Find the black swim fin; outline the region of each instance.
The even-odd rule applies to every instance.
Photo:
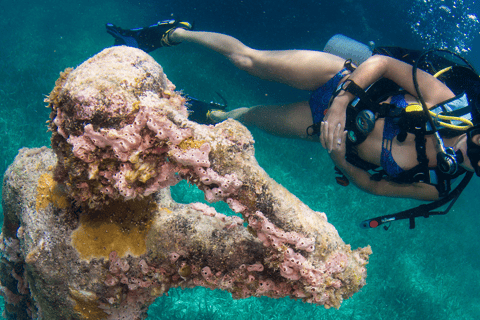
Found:
[[[169,38],[170,33],[177,28],[181,28],[189,30],[193,30],[193,26],[190,23],[177,20],[164,20],[148,27],[129,29],[123,29],[107,22],[106,26],[107,32],[115,38],[115,42],[114,45],[125,45],[141,49],[148,53],[160,47],[175,45],[179,43],[173,43]]]
[[[187,100],[188,98],[187,104],[189,112],[189,119],[198,123],[205,124],[215,124],[212,120],[208,115],[211,110],[225,110],[227,107],[227,101],[220,93],[216,92],[222,100],[224,104],[220,104],[212,101],[210,102],[205,102],[192,97],[187,95]]]

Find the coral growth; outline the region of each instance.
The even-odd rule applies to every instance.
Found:
[[[120,201],[118,200],[111,202],[107,210],[88,210],[79,218],[79,226],[71,235],[71,245],[78,251],[79,255],[82,260],[90,260],[94,258],[108,258],[110,252],[115,251],[121,256],[131,255],[137,257],[146,253],[146,246],[145,239],[151,227],[153,213],[157,210],[157,206],[150,196],[141,200]]]

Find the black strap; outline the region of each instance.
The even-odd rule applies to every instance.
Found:
[[[307,126],[306,132],[308,136],[316,136],[314,135],[320,136],[320,131],[321,123],[319,122],[320,123],[316,123],[308,127]]]
[[[352,59],[347,59],[344,64],[344,68],[345,68],[351,72],[355,71],[356,67],[352,62]]]
[[[427,204],[423,204],[417,207],[393,214],[381,216],[363,221],[360,225],[363,228],[375,228],[383,224],[405,219],[409,219],[410,223],[410,229],[415,229],[415,218],[419,217],[423,217],[427,218],[432,215],[443,215],[447,214],[470,181],[473,175],[473,172],[467,172],[462,180],[456,188],[445,197],[436,201]],[[451,202],[447,208],[443,211],[432,211],[448,203]]]
[[[417,127],[414,132],[415,136],[415,144],[417,155],[417,160],[421,166],[425,168],[428,172],[428,162],[429,162],[428,158],[426,154],[426,142],[425,135],[426,131],[425,127]]]
[[[357,85],[353,80],[349,79],[348,79],[344,81],[339,89],[336,93],[338,96],[338,92],[342,91],[343,90],[351,93],[358,98],[368,105],[371,106],[375,105],[375,109],[377,107],[376,106],[370,98],[364,89]]]

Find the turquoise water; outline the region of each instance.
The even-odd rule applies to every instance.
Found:
[[[112,43],[112,39],[104,30],[104,23],[109,22],[125,27],[149,25],[174,13],[186,20],[195,22],[197,29],[224,32],[237,37],[249,45],[261,49],[321,49],[330,36],[340,32],[365,42],[373,39],[378,45],[397,45],[417,48],[442,46],[462,52],[479,68],[480,45],[479,24],[476,15],[480,15],[480,5],[471,1],[375,1],[371,0],[303,1],[274,1],[177,1],[170,3],[147,1],[12,1],[2,4],[0,43],[0,171],[4,172],[20,148],[49,145],[49,136],[45,125],[49,112],[42,100],[50,92],[60,71],[75,66]],[[270,175],[313,209],[326,212],[344,240],[355,248],[371,244],[374,253],[368,266],[367,286],[344,303],[339,310],[328,310],[288,299],[253,298],[233,301],[228,293],[200,288],[192,290],[171,290],[168,296],[159,298],[149,311],[149,319],[438,319],[480,319],[480,254],[478,248],[480,242],[479,179],[474,179],[448,215],[417,220],[417,229],[409,230],[406,222],[398,222],[388,230],[362,230],[357,226],[361,220],[378,215],[391,213],[416,205],[414,201],[382,198],[366,195],[351,187],[343,188],[335,183],[332,163],[318,144],[273,137],[254,129],[257,159]],[[193,96],[207,101],[216,98],[215,91],[221,92],[228,100],[230,108],[253,105],[292,102],[309,97],[305,93],[255,79],[235,69],[216,55],[187,43],[177,47],[154,51],[152,55],[164,68],[167,75],[177,86]],[[172,189],[175,199],[180,202],[200,201],[204,196],[195,188],[181,184]]]

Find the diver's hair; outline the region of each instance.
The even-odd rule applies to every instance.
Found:
[[[468,131],[460,130],[455,130],[447,128],[443,128],[439,130],[440,136],[443,138],[451,138],[459,136],[467,132]]]
[[[480,83],[471,87],[468,93],[470,104],[472,108],[471,115],[472,113],[472,122],[475,126],[479,126],[480,124]]]

